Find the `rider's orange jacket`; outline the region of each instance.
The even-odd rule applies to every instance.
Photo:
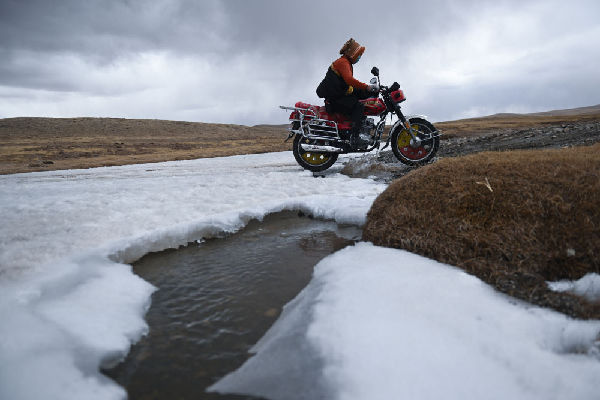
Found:
[[[342,77],[348,86],[355,88],[366,90],[368,87],[368,85],[364,83],[359,81],[353,77],[353,69],[352,65],[350,61],[347,56],[343,56],[338,59],[332,63],[331,67],[335,73]]]

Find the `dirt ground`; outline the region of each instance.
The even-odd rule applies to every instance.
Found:
[[[484,151],[494,151],[539,148],[554,148],[579,145],[590,145],[600,140],[600,114],[593,118],[571,121],[560,121],[535,125],[524,125],[499,129],[491,129],[476,135],[448,135],[440,146],[439,157],[458,156]]]

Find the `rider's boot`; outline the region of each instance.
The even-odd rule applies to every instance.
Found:
[[[368,139],[365,135],[361,135],[360,133],[363,123],[364,117],[359,124],[354,123],[351,130],[350,137],[350,144],[353,149],[359,149],[367,146],[370,141],[370,136]]]

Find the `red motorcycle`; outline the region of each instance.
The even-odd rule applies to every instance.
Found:
[[[397,115],[398,119],[392,127],[382,150],[391,144],[394,155],[403,163],[412,166],[425,164],[434,157],[439,147],[441,133],[422,116],[404,116],[399,104],[407,99],[396,81],[389,87],[380,85],[378,68],[374,66],[371,72],[374,76],[369,83],[379,86],[379,92],[372,98],[360,100],[364,105],[364,115],[366,116],[360,129],[361,144],[351,146],[350,133],[352,122],[349,116],[339,113],[328,113],[326,107],[297,102],[294,107],[279,106],[283,109],[291,110],[288,140],[294,137],[293,146],[293,154],[299,165],[306,169],[316,172],[325,170],[333,165],[340,154],[355,153],[365,153],[379,148],[384,131],[387,114]],[[373,116],[381,118],[376,124]]]

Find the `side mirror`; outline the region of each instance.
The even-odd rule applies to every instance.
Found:
[[[371,73],[375,76],[379,77],[379,70],[378,68],[374,66],[371,71]]]

